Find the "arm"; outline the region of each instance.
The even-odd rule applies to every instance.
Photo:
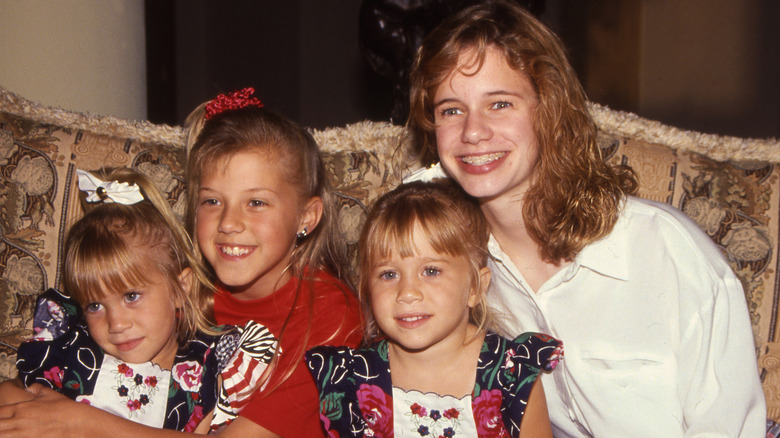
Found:
[[[35,396],[26,390],[20,381],[16,379],[8,381],[0,383],[0,406],[17,403],[19,402],[32,400]]]
[[[239,417],[218,434],[220,437],[233,438],[242,438],[246,437],[263,438],[274,438],[281,437],[258,424],[239,416]]]
[[[130,421],[82,403],[78,403],[52,390],[39,385],[34,385],[29,388],[35,395],[35,400],[0,407],[0,434],[4,437],[35,437],[48,436],[71,437],[87,436],[100,437],[131,437],[136,436],[155,437],[178,436],[179,432],[152,428]],[[41,412],[53,413],[46,416],[46,421],[42,421]]]
[[[688,428],[685,436],[690,437],[711,434],[724,434],[721,436],[759,436],[765,434],[766,408],[756,363],[754,343],[743,291],[738,279],[729,271],[722,279],[717,279],[713,287],[711,300],[691,315],[681,312],[680,337],[680,365],[678,371],[678,380],[681,384],[679,394]]]
[[[121,418],[112,414],[85,404],[76,402],[54,391],[34,384],[31,388],[35,396],[35,400],[0,407],[0,436],[15,438],[35,438],[43,436],[56,436],[64,438],[89,436],[94,437],[134,437],[141,436],[154,438],[175,437],[180,436],[183,432],[153,428]],[[221,434],[227,437],[240,436],[250,436],[262,438],[277,437],[253,422],[239,418],[224,429]],[[57,413],[47,416],[46,421],[41,421],[41,412]]]
[[[541,380],[537,378],[532,388],[528,402],[521,425],[519,438],[552,438],[552,433],[543,386]]]

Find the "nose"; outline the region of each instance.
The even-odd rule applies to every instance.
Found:
[[[239,208],[231,206],[225,206],[221,213],[220,220],[218,226],[218,231],[222,233],[238,233],[244,230],[243,214]]]
[[[469,111],[465,117],[462,133],[462,139],[463,143],[472,144],[476,144],[482,141],[490,139],[493,134],[492,130],[488,122],[481,113],[473,111]]]
[[[107,319],[109,328],[109,332],[114,333],[120,333],[128,328],[132,327],[132,321],[124,311],[118,310],[107,310]]]
[[[416,279],[407,277],[401,279],[396,299],[397,303],[410,304],[423,299],[423,294],[416,280]]]

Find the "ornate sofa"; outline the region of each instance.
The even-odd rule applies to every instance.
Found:
[[[31,320],[36,295],[48,287],[57,287],[60,282],[60,259],[65,229],[81,214],[74,168],[92,170],[107,166],[129,166],[151,176],[168,197],[178,215],[184,215],[185,201],[183,133],[181,128],[76,113],[38,105],[0,87],[0,381],[15,377],[16,346],[31,333]],[[780,348],[778,320],[780,285],[778,250],[780,225],[780,141],[724,137],[685,131],[593,104],[591,108],[600,130],[600,145],[607,160],[631,165],[639,176],[641,197],[669,203],[689,214],[720,247],[744,285],[755,338],[755,351],[768,403],[769,417],[780,421]],[[404,128],[380,122],[364,122],[312,132],[325,153],[328,168],[340,200],[340,223],[352,252],[368,205],[377,197],[399,183],[402,174],[419,166],[409,159]]]

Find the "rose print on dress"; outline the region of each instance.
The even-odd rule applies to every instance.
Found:
[[[193,361],[189,361],[177,364],[173,367],[172,374],[173,380],[178,383],[185,391],[192,392],[197,392],[200,390],[203,368],[200,363]]]
[[[474,417],[477,421],[476,427],[480,437],[493,437],[498,438],[509,437],[504,427],[503,421],[500,410],[502,399],[501,391],[497,389],[493,390],[483,390],[472,402]]]
[[[370,437],[393,437],[392,402],[388,395],[384,393],[381,388],[373,385],[361,384],[356,394],[360,404],[361,413],[367,424],[365,436]]]
[[[60,367],[56,366],[49,370],[44,372],[44,378],[50,381],[58,388],[62,388],[62,379],[64,375],[64,371]]]

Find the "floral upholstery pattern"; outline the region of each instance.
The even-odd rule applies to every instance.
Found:
[[[35,297],[49,287],[59,287],[62,243],[67,229],[82,213],[74,168],[92,170],[110,166],[128,166],[153,178],[182,218],[186,208],[186,189],[183,177],[185,156],[181,128],[129,123],[108,117],[78,115],[34,104],[0,88],[0,381],[15,377],[16,347],[31,334]],[[770,419],[780,420],[780,343],[778,339],[778,309],[780,305],[780,279],[777,253],[780,234],[780,141],[770,140],[766,149],[757,148],[746,139],[739,158],[730,160],[707,138],[634,118],[621,125],[613,122],[616,112],[594,105],[601,149],[609,162],[632,165],[640,182],[639,196],[675,205],[695,220],[722,250],[744,286],[755,338],[756,355],[762,375]],[[326,166],[337,195],[340,227],[354,259],[357,240],[367,209],[376,198],[397,185],[404,174],[420,166],[410,158],[404,128],[381,122],[364,122],[312,132],[324,151]],[[648,128],[662,130],[667,137],[659,135],[648,141]],[[702,146],[697,149],[678,147],[683,140]],[[67,116],[61,122],[50,114]]]

